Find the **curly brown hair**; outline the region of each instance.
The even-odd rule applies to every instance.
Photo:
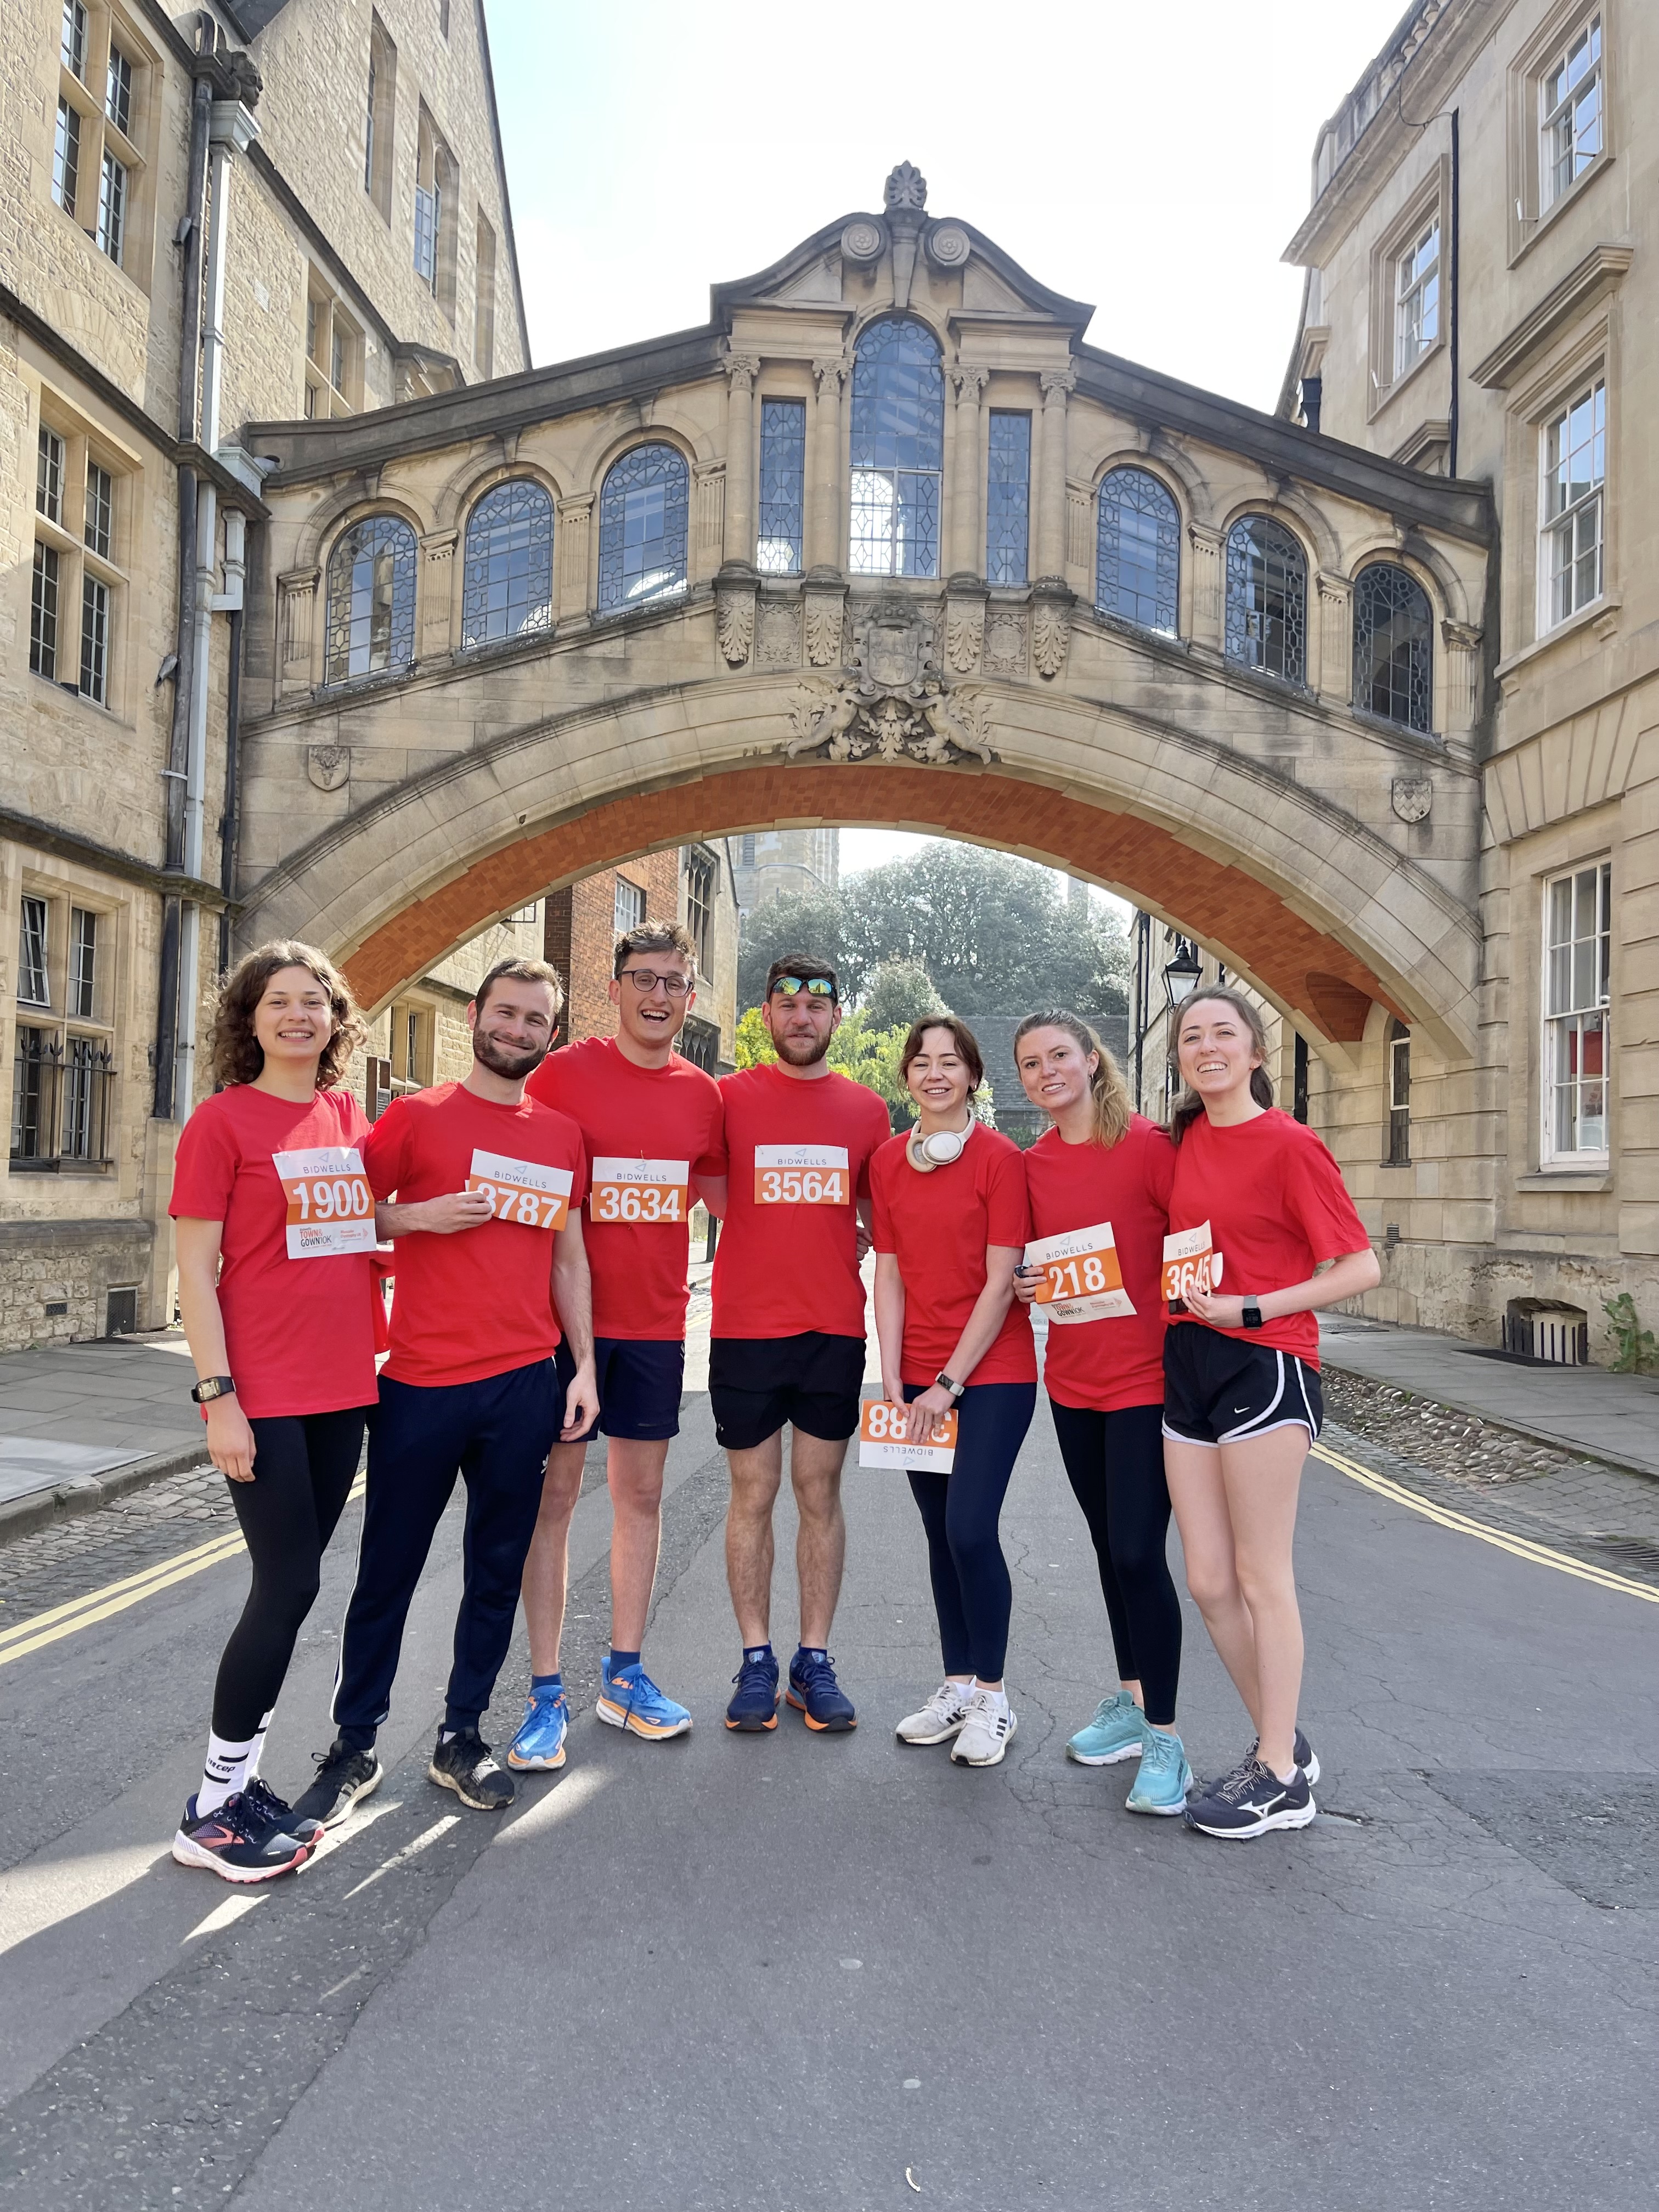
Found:
[[[325,954],[301,940],[272,940],[247,953],[221,984],[213,1027],[212,1057],[215,1077],[221,1085],[252,1083],[262,1071],[265,1057],[254,1032],[253,1014],[273,975],[288,967],[301,967],[313,974],[329,996],[333,1031],[320,1056],[316,1078],[319,1089],[332,1087],[344,1073],[353,1052],[365,1041],[366,1031],[345,980]]]

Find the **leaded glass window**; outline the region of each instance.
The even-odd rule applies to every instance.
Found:
[[[464,556],[462,649],[551,628],[553,507],[547,490],[533,481],[520,478],[496,485],[476,503],[467,525]]]
[[[1030,415],[1025,412],[992,410],[988,420],[986,580],[991,585],[1016,586],[1027,582],[1030,465]]]
[[[803,565],[805,406],[804,401],[763,399],[761,414],[760,485],[757,565],[763,574],[799,574]]]
[[[854,371],[851,425],[851,568],[854,574],[933,577],[939,574],[945,387],[938,345],[925,327],[908,319],[890,319],[870,325],[860,342]]]
[[[377,514],[356,524],[342,536],[331,556],[328,571],[325,682],[335,684],[408,665],[414,656],[416,540],[410,526],[394,516]]]
[[[1299,543],[1286,529],[1268,517],[1257,515],[1244,518],[1233,526],[1227,541],[1225,592],[1225,652],[1228,658],[1299,684],[1305,679],[1306,562]]]
[[[689,474],[684,458],[671,446],[657,443],[637,446],[622,457],[606,474],[600,498],[599,605],[601,612],[616,611],[678,594],[687,588]]]
[[[1382,562],[1364,568],[1355,581],[1353,598],[1353,700],[1355,706],[1426,736],[1431,729],[1432,695],[1432,616],[1427,596],[1419,583],[1403,568]]]
[[[1179,567],[1179,516],[1173,496],[1158,479],[1145,470],[1125,466],[1109,471],[1099,486],[1096,606],[1102,612],[1170,636],[1176,635]]]

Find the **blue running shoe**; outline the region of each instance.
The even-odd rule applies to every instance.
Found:
[[[753,1658],[744,1656],[737,1675],[733,1677],[735,1694],[728,1705],[725,1723],[729,1729],[744,1732],[757,1732],[776,1729],[779,1698],[779,1667],[775,1657]]]
[[[556,1691],[531,1691],[523,1720],[506,1756],[508,1765],[519,1771],[555,1771],[566,1762],[565,1740],[570,1711],[563,1687]]]
[[[1101,1701],[1091,1722],[1073,1735],[1066,1746],[1066,1757],[1076,1762],[1090,1765],[1105,1765],[1142,1756],[1146,1730],[1143,1713],[1128,1692],[1121,1689],[1111,1697]]]
[[[832,1659],[823,1651],[811,1651],[802,1646],[790,1662],[787,1703],[801,1712],[808,1728],[817,1732],[847,1732],[857,1726],[854,1707],[838,1685]]]
[[[636,1661],[613,1674],[605,1672],[596,1709],[599,1720],[649,1740],[666,1740],[689,1732],[693,1723],[689,1710],[663,1694]]]
[[[292,1807],[277,1795],[262,1778],[256,1776],[246,1783],[241,1792],[243,1802],[256,1820],[264,1822],[266,1834],[289,1834],[313,1850],[325,1834],[324,1824],[318,1819],[296,1814]]]
[[[1138,1772],[1126,1802],[1128,1810],[1155,1815],[1178,1816],[1184,1811],[1187,1794],[1193,1784],[1193,1777],[1180,1737],[1173,1732],[1162,1730],[1147,1724],[1145,1732],[1145,1745]]]

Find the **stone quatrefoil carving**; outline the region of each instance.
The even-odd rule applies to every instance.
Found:
[[[786,749],[790,758],[816,753],[836,763],[869,759],[945,766],[971,757],[988,765],[996,758],[988,741],[986,705],[977,696],[957,688],[949,690],[933,655],[934,623],[902,604],[878,607],[858,623],[854,635],[854,673],[832,687],[802,687],[790,717],[794,732]]]

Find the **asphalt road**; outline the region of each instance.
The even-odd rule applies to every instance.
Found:
[[[1200,2203],[1578,2212],[1652,2203],[1656,1774],[1651,1709],[1659,1607],[1454,1531],[1318,1462],[1309,1468],[1299,1544],[1310,1654],[1304,1719],[1325,1764],[1319,1821],[1304,1833],[1228,1847],[1124,1811],[1129,1771],[1072,1768],[1060,1749],[1105,1686],[1109,1647],[1087,1542],[1040,1409],[1005,1515],[1017,1592],[1008,1676],[1021,1727],[1006,1764],[980,1773],[895,1743],[890,1725],[938,1677],[921,1532],[902,1477],[849,1474],[850,1566],[834,1648],[862,1718],[855,1735],[732,1737],[719,1723],[738,1656],[722,1575],[723,1464],[700,1395],[672,1456],[663,1571],[647,1663],[697,1717],[690,1741],[649,1747],[599,1726],[590,1704],[605,1623],[603,1485],[577,1508],[569,1674],[582,1695],[568,1766],[492,1822],[424,1780],[458,1585],[459,1516],[447,1520],[417,1602],[384,1752],[388,1781],[331,1850],[296,1878],[246,1893],[172,1865],[165,1849],[198,1759],[213,1666],[246,1581],[238,1556],[169,1582],[155,1565],[220,1538],[223,1520],[96,1541],[9,1548],[0,1655],[0,2202],[29,2207],[449,2208],[728,2209],[1188,2207]],[[355,1547],[356,1505],[337,1537],[272,1737],[268,1771],[291,1792],[326,1739],[325,1698]],[[1200,1773],[1231,1764],[1249,1729],[1191,1613],[1181,1725]],[[520,1640],[493,1715],[497,1741],[510,1735],[527,1668]],[[117,1612],[76,1602],[135,1571],[150,1594]],[[63,1605],[75,1628],[36,1649],[17,1625]],[[780,1570],[775,1643],[793,1642],[792,1583]]]

